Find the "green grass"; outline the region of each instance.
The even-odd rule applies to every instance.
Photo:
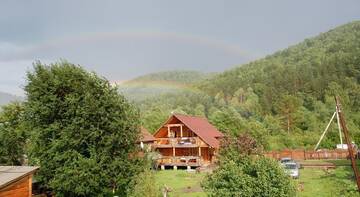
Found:
[[[329,160],[326,162],[329,162],[335,164],[337,166],[351,166],[351,161],[349,160]],[[357,166],[360,166],[360,161],[358,160],[356,160],[357,164],[356,162]]]
[[[317,196],[319,197],[355,196],[360,196],[357,192],[356,184],[353,177],[354,177],[352,169],[349,160],[329,160],[319,161],[313,160],[311,161],[303,161],[306,163],[321,163],[326,162],[335,164],[337,167],[331,170],[315,169],[301,169],[300,174],[300,179],[295,182],[298,184],[303,184],[303,191],[298,191],[298,196],[303,197]]]
[[[338,159],[340,160],[309,160],[301,161],[301,163],[305,163],[309,164],[316,163],[331,163],[336,165],[337,166],[351,166],[351,162],[350,160],[346,160],[340,159],[342,160]],[[357,164],[357,166],[360,166],[360,160],[356,160]]]
[[[303,191],[298,191],[298,196],[303,197],[309,197],[313,196],[322,197],[330,197],[335,196],[333,197],[344,196],[360,196],[356,194],[356,186],[355,181],[351,180],[352,176],[352,172],[350,167],[346,167],[342,166],[335,169],[326,171],[321,169],[302,169],[300,172],[300,179],[295,182],[298,184],[303,184]]]
[[[334,163],[338,167],[335,169],[326,171],[322,169],[300,169],[300,179],[295,181],[297,185],[303,185],[303,191],[298,191],[298,197],[310,197],[314,196],[319,197],[328,197],[351,196],[353,197],[360,196],[357,192],[356,184],[353,178],[353,172],[350,166],[350,162],[345,160],[328,160],[326,161],[307,161],[312,163],[321,162],[325,162]],[[171,188],[173,190],[170,194],[171,197],[205,197],[206,195],[201,189],[200,183],[206,174],[204,173],[197,174],[193,173],[189,173],[185,170],[166,170],[156,172],[156,183],[159,187],[163,187],[165,185]]]
[[[206,195],[202,190],[200,184],[201,181],[205,175],[205,173],[189,173],[185,170],[166,170],[164,171],[160,171],[156,173],[156,183],[159,187],[163,187],[165,185],[171,188],[170,196],[173,197],[205,197]]]

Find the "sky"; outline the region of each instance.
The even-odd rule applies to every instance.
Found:
[[[177,70],[193,70],[205,72],[219,72],[265,56],[300,42],[306,38],[312,37],[343,24],[360,19],[360,0],[303,0],[299,1],[279,0],[268,1],[252,0],[247,1],[239,0],[225,0],[221,1],[209,0],[145,0],[141,1],[135,0],[126,1],[122,0],[66,0],[58,1],[36,0],[2,0],[0,8],[0,91],[6,92],[18,95],[24,95],[22,88],[26,82],[25,77],[27,71],[31,71],[32,63],[38,60],[47,64],[65,59],[70,62],[81,65],[87,70],[96,72],[112,81],[124,81],[144,74],[162,71]]]

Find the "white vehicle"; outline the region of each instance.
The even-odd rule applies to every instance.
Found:
[[[338,149],[342,149],[347,150],[348,149],[348,145],[346,144],[337,144],[336,147]],[[353,142],[351,143],[353,148],[357,149],[357,145]]]
[[[280,159],[280,163],[283,164],[291,162],[293,162],[293,159],[289,157],[284,157]]]
[[[297,163],[295,162],[287,162],[289,163],[284,163],[284,167],[287,174],[291,177],[295,179],[298,179],[299,177],[299,168]]]

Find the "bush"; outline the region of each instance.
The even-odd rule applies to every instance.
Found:
[[[295,196],[295,187],[290,179],[276,161],[257,154],[259,149],[256,145],[256,142],[246,135],[241,135],[237,139],[229,138],[225,138],[227,142],[221,151],[220,164],[219,168],[215,170],[212,174],[207,175],[202,184],[202,186],[208,195],[212,197],[222,196],[223,197],[231,196],[252,197],[264,196],[269,197],[277,196],[275,197]]]
[[[160,188],[155,185],[155,179],[154,172],[150,170],[145,170],[145,171],[139,174],[136,178],[133,183],[135,185],[133,190],[130,193],[129,197],[157,197],[161,196],[160,189]]]

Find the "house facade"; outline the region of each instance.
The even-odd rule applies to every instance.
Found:
[[[176,114],[173,114],[157,131],[154,135],[155,140],[153,148],[161,154],[161,158],[157,161],[163,170],[167,166],[172,166],[175,170],[179,166],[186,166],[188,168],[208,165],[216,161],[216,156],[220,146],[220,140],[223,136],[223,134],[210,124],[206,118],[200,117]]]
[[[32,178],[38,167],[26,166],[0,166],[0,196],[3,197],[31,197],[32,195]]]

